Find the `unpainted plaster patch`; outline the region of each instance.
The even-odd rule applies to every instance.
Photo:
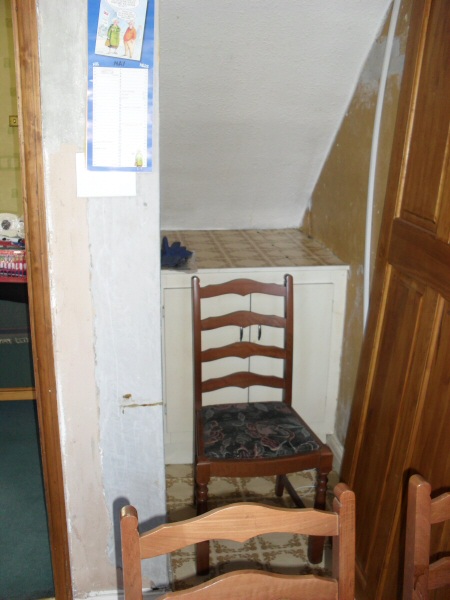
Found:
[[[147,403],[141,404],[135,403],[127,405],[122,404],[121,406],[122,412],[124,409],[131,408],[136,408],[149,407],[162,406],[162,402],[157,402],[153,403]]]
[[[147,403],[142,403],[136,402],[128,404],[121,404],[120,407],[123,413],[124,409],[129,408],[152,407],[158,406],[162,406],[162,401],[157,401],[159,402]],[[127,393],[122,396],[123,400],[130,401],[133,397],[132,393]]]
[[[386,46],[386,38],[384,37],[375,43],[363,69],[355,95],[355,99],[361,104],[370,107],[374,105],[378,92],[380,79]],[[401,44],[400,38],[396,37],[393,41],[388,72],[388,77],[397,76],[401,76],[403,70],[404,56],[400,54]]]

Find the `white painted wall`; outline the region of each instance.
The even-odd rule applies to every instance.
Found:
[[[282,0],[165,0],[161,5],[161,203],[162,225],[163,229],[188,229],[279,228],[299,226],[322,167],[354,91],[362,68],[392,0]]]
[[[76,197],[75,153],[84,150],[87,77],[87,14],[85,0],[61,3],[50,0],[38,0],[45,178],[49,244],[51,292],[56,368],[71,564],[75,597],[80,599],[95,590],[114,590],[118,584],[116,569],[119,547],[118,516],[119,506],[131,501],[138,509],[142,520],[151,525],[161,522],[165,514],[165,494],[163,448],[160,317],[159,210],[158,105],[155,106],[155,173],[138,175],[137,198],[108,198],[80,199]],[[148,567],[148,575],[157,585],[167,581],[167,564],[163,556]]]

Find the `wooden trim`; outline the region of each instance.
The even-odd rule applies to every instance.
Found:
[[[7,401],[30,400],[36,400],[36,391],[34,387],[22,387],[18,388],[0,388],[0,401]]]
[[[25,223],[27,239],[28,290],[29,296],[30,316],[40,438],[55,590],[55,597],[59,600],[72,600],[72,592],[61,451],[60,443],[53,345],[48,261],[42,137],[39,52],[36,0],[12,0],[12,10],[16,75],[18,100],[19,131]]]

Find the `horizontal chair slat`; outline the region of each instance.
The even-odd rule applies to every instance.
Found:
[[[256,535],[271,533],[300,533],[306,535],[333,536],[338,535],[338,517],[335,513],[308,509],[289,509],[265,506],[261,504],[248,502],[233,504],[213,510],[206,514],[189,519],[184,522],[165,524],[148,533],[142,535],[140,539],[141,559],[174,551],[180,547],[180,537],[182,540],[181,547],[212,539],[226,539],[242,543]],[[170,531],[178,532],[173,537],[169,535]]]
[[[285,319],[282,317],[274,315],[261,314],[248,311],[237,311],[235,312],[213,317],[206,318],[201,321],[201,327],[202,331],[212,330],[216,328],[229,326],[246,327],[254,325],[270,326],[273,327],[281,328],[285,327]]]
[[[263,375],[254,373],[242,372],[238,372],[226,376],[205,380],[201,386],[202,392],[209,392],[228,387],[235,387],[246,388],[252,386],[259,385],[271,387],[273,388],[284,389],[285,385],[285,379],[280,377]]]
[[[296,576],[276,574],[253,570],[242,570],[225,574],[203,583],[195,589],[187,589],[175,593],[177,598],[185,600],[227,600],[248,600],[254,598],[265,600],[276,598],[286,598],[297,597],[314,598],[336,598],[338,591],[338,582],[332,579],[313,575],[300,575]],[[172,593],[161,597],[161,600],[168,600],[175,597]]]
[[[273,346],[266,346],[249,342],[237,342],[229,345],[210,349],[202,351],[201,356],[201,362],[207,362],[217,360],[228,357],[248,358],[255,355],[273,358],[284,359],[286,356],[286,352],[284,348]]]
[[[450,519],[450,492],[442,494],[431,501],[431,515],[430,519],[432,524],[438,523],[448,519]]]
[[[436,589],[450,585],[450,557],[447,556],[440,559],[431,564],[429,570],[429,575],[428,588],[431,590]]]
[[[209,298],[225,294],[237,294],[243,296],[255,293],[261,293],[282,296],[286,296],[286,287],[282,284],[268,283],[264,283],[246,279],[240,279],[223,283],[210,285],[200,288],[200,298]]]

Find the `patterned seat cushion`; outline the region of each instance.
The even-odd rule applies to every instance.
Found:
[[[206,406],[202,408],[202,414],[204,425],[204,448],[206,456],[211,459],[246,459],[273,458],[311,452],[318,449],[319,445],[315,439],[301,421],[293,409],[281,402],[263,402],[265,403],[230,404]]]

